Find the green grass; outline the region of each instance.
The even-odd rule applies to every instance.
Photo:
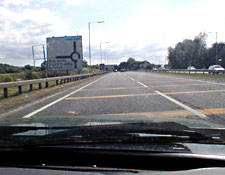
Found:
[[[13,81],[22,80],[24,79],[24,73],[17,73],[13,74],[0,74],[0,82],[9,82]]]
[[[0,74],[0,83],[3,82],[8,82],[12,81],[25,80],[26,78],[26,74],[24,71],[23,73],[5,74]],[[19,95],[19,92],[18,87],[10,87],[12,88],[7,88],[8,90],[8,97],[11,97]],[[44,78],[45,76],[45,72],[34,72],[32,76],[35,76],[32,78]],[[26,86],[22,86],[22,93],[29,93],[30,91],[30,85],[24,85]],[[48,84],[48,86],[49,88],[55,86],[56,86],[56,81],[50,81]],[[4,99],[4,89],[0,89],[0,99]],[[39,84],[33,84],[33,90],[31,91],[39,90]],[[85,74],[89,73],[89,69],[85,68],[81,71],[81,74]],[[57,72],[58,77],[59,76],[63,76],[67,74],[66,73],[65,70],[64,72]],[[75,75],[78,73],[75,71],[69,71],[69,74],[71,75]],[[51,72],[49,72],[48,76],[51,77],[53,77],[53,73]],[[41,83],[43,90],[45,87],[45,83]],[[97,72],[100,70],[93,70],[91,71]],[[64,85],[64,82],[63,83]]]
[[[13,88],[8,88],[8,97],[11,97],[19,95],[19,92],[18,87],[11,87]],[[29,93],[30,91],[30,85],[24,85],[26,86],[22,86],[22,93]],[[56,86],[56,81],[52,81],[48,83],[48,88],[55,86]],[[0,89],[0,99],[4,99],[4,90],[2,89]],[[33,84],[33,91],[38,90],[39,90],[39,84]],[[45,87],[45,83],[41,83],[42,87],[43,90]]]
[[[33,72],[28,71],[24,71],[24,72],[17,73],[5,74],[0,74],[0,83],[6,82],[10,82],[23,80],[36,79],[45,78],[45,71]],[[67,74],[67,72],[65,71],[57,71],[56,73],[52,72],[48,72],[48,77],[62,76],[66,76]],[[90,68],[83,68],[83,71],[82,69],[81,74],[85,74],[90,73]],[[76,75],[77,73],[77,71],[68,71],[69,75]],[[91,72],[99,72],[99,70],[97,69],[92,69]]]
[[[0,74],[0,83],[6,82],[10,82],[23,80],[34,79],[45,78],[45,71],[35,72],[31,72],[27,71],[25,72],[18,73],[4,74]],[[19,93],[18,87],[11,87],[13,88],[8,88],[8,97],[16,96],[20,94]],[[61,76],[66,76],[68,72],[64,71],[59,71],[55,73],[53,72],[48,72],[48,77]],[[26,93],[30,92],[30,85],[24,85],[26,86],[22,86],[22,93]],[[82,69],[81,74],[85,74],[90,73],[90,69],[88,68],[83,68],[83,71]],[[48,83],[48,87],[51,87],[56,86],[56,81],[52,81]],[[0,89],[0,99],[4,99],[4,90],[2,89]],[[39,90],[39,84],[33,84],[33,91],[35,90]],[[77,71],[68,71],[69,75],[76,75],[77,73]],[[99,72],[99,70],[97,69],[92,69],[91,73],[92,72]],[[46,88],[45,87],[45,83],[42,83],[42,89]]]

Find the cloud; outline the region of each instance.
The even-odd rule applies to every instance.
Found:
[[[0,31],[0,62],[17,65],[20,65],[22,61],[24,65],[25,64],[33,64],[31,49],[32,45],[41,44],[45,44],[46,37],[60,34],[68,31],[68,24],[67,24],[59,18],[53,14],[46,8],[35,9],[29,8],[22,8],[18,6],[24,5],[29,6],[31,1],[25,0],[23,1],[19,1],[16,3],[12,3],[8,1],[4,1],[4,6],[0,6],[0,22],[1,26]],[[9,6],[13,4],[15,5],[21,10],[15,10],[17,7],[11,8]]]
[[[167,47],[172,46],[186,38],[193,38],[201,32],[213,32],[208,35],[208,43],[215,43],[215,31],[218,35],[218,41],[225,41],[225,27],[223,21],[225,1],[221,0],[199,0],[184,6],[177,8],[172,5],[168,6],[164,4],[171,1],[163,0],[157,1],[148,1],[144,8],[132,18],[128,20],[123,20],[123,23],[112,21],[107,21],[108,15],[100,19],[107,22],[103,24],[92,24],[91,30],[92,63],[100,63],[100,42],[104,42],[109,41],[110,43],[102,46],[103,50],[106,49],[107,57],[109,57],[112,63],[118,63],[130,57],[134,57],[140,60],[147,60],[154,63],[164,63],[167,53]],[[15,1],[7,0],[2,0],[0,4],[0,62],[5,62],[16,65],[21,63],[26,64],[32,64],[32,57],[31,46],[33,45],[45,43],[46,37],[68,35],[73,35],[77,29],[79,34],[83,36],[84,58],[88,60],[88,33],[87,24],[89,22],[82,19],[89,20],[88,12],[84,14],[80,12],[80,17],[61,14],[61,10],[65,13],[66,7],[77,7],[76,4],[87,3],[87,0],[68,0],[64,2],[61,0],[56,1],[50,0],[41,0],[37,1],[29,0],[19,0]],[[71,24],[72,20],[77,20],[80,22]],[[117,16],[124,17],[116,10]],[[58,10],[59,4],[63,5],[62,9]],[[109,24],[110,29],[105,30]],[[81,7],[85,9],[90,6]],[[48,8],[50,4],[53,8]],[[90,17],[94,19],[95,15]],[[116,24],[116,26],[110,24]]]
[[[84,0],[66,0],[66,3],[70,5],[79,4],[83,3],[84,2],[86,1]]]
[[[10,0],[3,0],[2,4],[4,4],[2,5],[6,7],[11,5],[16,6],[29,6],[31,1],[32,0],[18,0],[14,1]]]
[[[95,31],[95,38],[105,38],[112,43],[117,44],[118,48],[111,48],[112,52],[111,56],[115,60],[119,60],[118,58],[137,57],[141,59],[147,59],[154,63],[164,63],[167,55],[167,48],[170,46],[174,47],[179,42],[187,38],[192,39],[201,32],[215,32],[210,34],[207,41],[213,43],[215,42],[215,33],[217,30],[218,36],[218,41],[225,41],[225,32],[224,34],[225,27],[223,22],[225,1],[219,0],[211,1],[213,0],[201,0],[179,8],[167,7],[163,5],[164,0],[160,0],[158,5],[151,7],[152,1],[147,5],[145,9],[133,19],[117,26],[117,28],[107,35],[102,32]]]
[[[105,60],[110,60],[110,64],[118,64],[121,62],[126,61],[131,57],[135,58],[135,60],[140,61],[148,60],[151,63],[160,64],[164,64],[165,62],[166,57],[165,56],[167,52],[167,48],[160,47],[160,45],[154,43],[152,44],[146,45],[146,46],[142,48],[138,48],[135,46],[125,46],[117,44],[112,44],[108,43],[106,47],[102,48],[103,61],[105,64]],[[92,63],[95,64],[100,64],[101,60],[100,55],[100,50],[99,46],[96,45],[92,47]],[[85,53],[84,56],[89,63],[88,56],[88,52]],[[89,47],[85,47],[86,50]]]

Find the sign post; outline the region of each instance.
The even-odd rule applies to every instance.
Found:
[[[47,49],[48,69],[50,71],[62,71],[77,70],[79,73],[83,68],[83,60],[82,41],[82,36],[66,36],[64,37],[57,37],[47,38]]]

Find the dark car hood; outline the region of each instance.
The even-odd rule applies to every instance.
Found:
[[[124,118],[119,118],[119,119],[114,116],[113,117],[105,116],[97,116],[87,117],[83,116],[79,117],[71,116],[54,116],[56,117],[48,116],[42,116],[38,117],[28,118],[25,119],[21,118],[17,119],[9,118],[4,118],[0,119],[0,126],[32,126],[41,127],[48,126],[46,127],[63,126],[67,127],[70,126],[83,126],[100,125],[121,124],[126,123],[153,122],[174,122],[179,123],[186,126],[190,128],[225,128],[225,125],[221,123],[217,123],[203,119],[198,118],[178,117],[155,117],[147,119],[142,119],[138,120],[136,119],[132,119],[132,117],[123,119]]]
[[[104,125],[110,125],[119,124],[145,122],[154,122],[158,123],[163,122],[175,122],[181,124],[190,128],[198,128],[221,129],[225,129],[224,125],[209,122],[198,118],[197,120],[189,119],[184,117],[176,118],[176,120],[173,118],[155,118],[144,121],[145,120],[128,120],[98,119],[92,119],[76,118],[73,116],[69,116],[65,117],[58,117],[54,118],[50,117],[44,117],[24,119],[0,119],[0,126],[18,126],[25,127],[29,126],[33,127],[56,127],[61,126],[66,127],[81,126]],[[221,144],[213,144],[191,143],[178,143],[189,149],[191,153],[197,154],[201,154],[225,156],[225,145]],[[54,131],[54,129],[41,129],[34,131],[27,131],[24,135],[39,136],[51,134],[59,131]],[[20,133],[23,136],[24,132]]]

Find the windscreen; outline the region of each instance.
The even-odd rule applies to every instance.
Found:
[[[130,123],[155,123],[180,124],[166,128],[169,133],[159,132],[163,127],[156,128],[158,133],[144,133],[137,131],[131,134],[127,131],[126,136],[173,137],[175,131],[181,131],[196,128],[206,129],[203,134],[221,140],[221,132],[216,134],[216,129],[223,130],[225,125],[225,70],[207,70],[211,65],[218,65],[213,68],[225,67],[225,39],[224,12],[225,0],[190,0],[186,1],[176,0],[39,0],[0,0],[0,123],[0,127],[7,126],[11,129],[15,127],[24,127],[39,128],[31,130],[26,129],[17,133],[12,132],[14,137],[29,136],[45,136],[53,134],[55,139],[57,131],[67,131],[66,127],[101,126],[110,125],[110,127]],[[125,137],[121,132],[117,132],[117,136]],[[78,134],[74,138],[83,137]],[[111,133],[111,128],[109,130],[104,133]],[[185,139],[191,138],[185,134]],[[214,129],[213,133],[208,129]],[[154,127],[150,130],[154,132]],[[0,135],[4,136],[4,131]]]

